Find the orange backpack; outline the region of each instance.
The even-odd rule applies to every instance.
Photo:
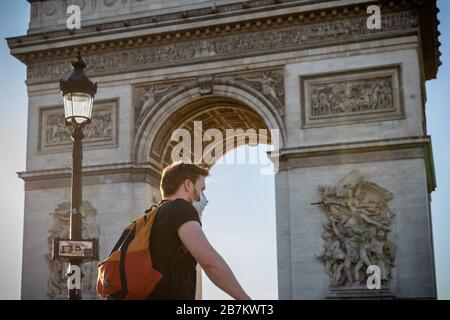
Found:
[[[150,236],[157,212],[162,203],[147,210],[145,215],[135,220],[126,227],[120,238],[117,242],[108,258],[98,264],[97,292],[100,296],[112,299],[141,300],[148,298],[151,293],[164,275],[154,268],[150,250]],[[185,252],[185,246],[179,247]]]

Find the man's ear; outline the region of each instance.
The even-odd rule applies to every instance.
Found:
[[[193,184],[191,180],[187,179],[185,179],[183,185],[186,192],[189,192],[193,186]]]

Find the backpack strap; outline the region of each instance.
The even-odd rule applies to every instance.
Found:
[[[167,199],[163,199],[157,204],[153,204],[150,208],[145,210],[145,214],[150,213],[153,209],[158,207],[158,208],[162,206],[162,204],[166,203],[167,202],[172,201]]]
[[[174,257],[171,259],[172,261],[171,263],[173,264],[178,262],[185,256],[188,251],[184,244],[181,244],[178,248],[176,253]],[[149,209],[145,210],[145,214],[147,214],[151,212],[154,208],[158,208],[159,209],[163,204],[172,201],[168,199],[163,199],[157,204],[153,204]]]

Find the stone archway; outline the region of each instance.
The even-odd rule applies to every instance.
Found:
[[[138,163],[150,163],[160,168],[170,163],[170,152],[174,145],[170,143],[171,134],[175,129],[184,128],[193,134],[193,121],[200,121],[204,124],[203,131],[213,128],[220,130],[224,136],[223,144],[226,145],[226,129],[253,129],[259,133],[261,128],[269,134],[261,136],[269,143],[273,143],[278,149],[283,147],[286,142],[286,132],[284,127],[282,106],[278,106],[270,99],[253,88],[247,86],[241,82],[225,79],[214,80],[210,77],[209,84],[205,89],[205,80],[201,78],[196,81],[192,81],[161,97],[143,114],[137,127],[134,148],[134,160]],[[271,139],[270,131],[277,133],[276,142]],[[240,146],[238,140],[232,147]],[[209,144],[204,141],[203,146]],[[249,143],[248,139],[243,143]]]
[[[193,138],[191,142],[192,150],[187,160],[198,163],[193,155],[196,142],[201,144],[202,156],[199,163],[211,168],[215,162],[229,151],[242,145],[255,143],[273,144],[275,150],[279,150],[280,146],[285,144],[285,131],[283,123],[283,114],[273,102],[262,94],[242,83],[231,81],[215,80],[211,79],[209,88],[205,88],[203,79],[199,79],[166,94],[145,113],[137,130],[134,153],[136,164],[152,164],[158,172],[173,161],[171,156],[174,147],[179,141],[174,141],[172,135],[177,129],[184,129]],[[202,140],[203,135],[212,129],[220,132],[223,139],[219,141],[211,139],[207,141]],[[202,298],[202,284],[201,269],[197,268],[197,300]],[[215,149],[217,145],[221,145],[219,153],[213,153],[212,162],[204,161],[203,155],[208,154]],[[202,123],[199,131],[200,137],[195,138],[196,122]],[[227,135],[228,130],[232,130],[235,134]],[[257,135],[248,135],[248,132],[255,132]],[[164,87],[170,89],[171,85]],[[144,89],[148,92],[152,89]],[[153,186],[156,190],[159,186]]]
[[[22,298],[44,299],[51,270],[41,260],[48,253],[47,238],[51,222],[47,213],[68,199],[70,138],[63,123],[64,113],[57,81],[70,73],[69,61],[81,50],[90,77],[99,84],[91,127],[85,141],[83,195],[98,211],[98,221],[102,228],[100,247],[105,257],[122,227],[157,199],[160,170],[171,159],[170,131],[179,127],[192,131],[193,119],[204,120],[204,130],[215,127],[222,131],[229,127],[274,129],[279,131],[279,170],[275,176],[277,228],[278,287],[280,299],[313,299],[363,297],[367,292],[343,283],[334,291],[328,274],[316,256],[335,239],[333,233],[320,237],[328,218],[317,204],[329,200],[341,203],[350,200],[333,192],[350,172],[359,172],[363,178],[352,184],[366,186],[365,182],[373,183],[394,194],[390,206],[398,212],[393,221],[392,238],[399,249],[392,283],[387,287],[388,295],[398,298],[436,298],[430,202],[435,183],[431,145],[425,123],[425,81],[435,78],[440,64],[436,0],[402,1],[380,0],[383,10],[382,29],[368,30],[366,6],[373,4],[371,0],[269,1],[218,1],[213,7],[208,1],[167,1],[163,6],[151,0],[133,1],[103,1],[103,5],[83,5],[83,30],[66,30],[65,10],[53,10],[55,6],[66,8],[65,0],[30,1],[31,7],[30,25],[26,35],[7,39],[12,54],[27,66],[27,86],[29,97],[27,158],[26,171],[18,173],[25,182],[25,208]],[[339,244],[353,239],[350,235]],[[365,209],[355,205],[356,211]]]

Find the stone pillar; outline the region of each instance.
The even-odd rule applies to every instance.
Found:
[[[434,177],[430,169],[430,142],[428,138],[399,140],[397,144],[379,148],[369,144],[361,144],[358,149],[347,148],[339,151],[328,149],[328,155],[315,156],[304,151],[292,153],[282,159],[282,169],[277,175],[277,218],[279,273],[280,298],[288,298],[291,293],[293,299],[380,298],[435,299],[436,295],[434,261],[431,224],[430,199],[429,194],[434,186]],[[365,273],[368,265],[364,263],[361,250],[367,253],[371,264],[385,263],[390,274],[381,285],[381,290],[367,290],[365,276],[359,284],[346,280],[344,263],[348,257],[350,274],[354,277],[356,264],[361,259],[361,274]],[[339,266],[343,267],[339,285],[334,282]],[[341,239],[331,227],[333,219],[342,234]],[[355,261],[350,257],[352,244],[357,245]],[[278,186],[289,181],[289,191]],[[347,235],[347,228],[354,230],[355,234]],[[329,276],[326,271],[328,261],[331,271]],[[288,278],[292,279],[292,292],[289,287]],[[280,207],[286,208],[283,215],[278,211]],[[288,198],[288,203],[281,201],[281,197]],[[376,254],[381,247],[380,257]]]

